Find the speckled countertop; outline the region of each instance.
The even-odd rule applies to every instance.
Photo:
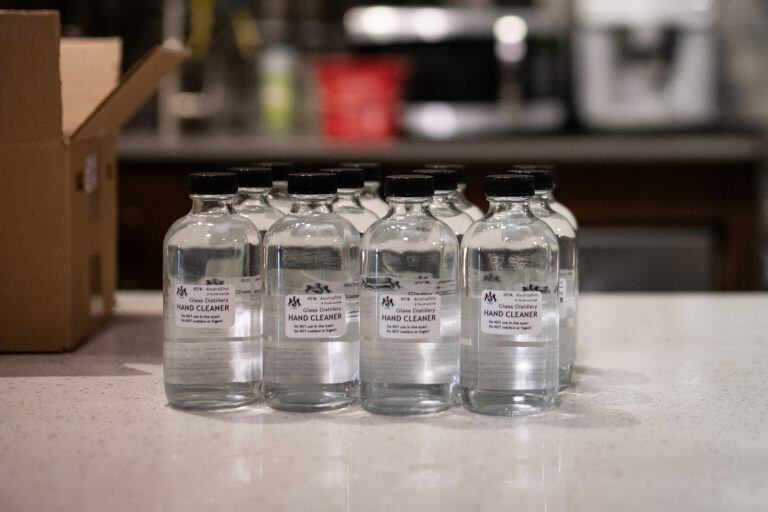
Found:
[[[165,406],[162,384],[160,294],[121,293],[118,314],[101,334],[74,353],[61,355],[0,355],[0,511],[33,511],[342,511],[627,511],[670,510],[703,511],[768,510],[768,295],[584,295],[581,304],[578,385],[562,395],[559,409],[546,415],[521,419],[483,417],[458,409],[430,417],[400,418],[373,416],[357,408],[316,415],[279,413],[260,405],[231,412],[186,413]]]

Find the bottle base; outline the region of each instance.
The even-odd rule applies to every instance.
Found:
[[[165,390],[169,405],[174,408],[188,410],[207,410],[235,408],[251,404],[257,401],[259,397],[257,383],[229,383],[227,384],[200,384],[196,385],[180,384],[165,384]]]
[[[557,389],[545,390],[525,390],[505,391],[462,388],[462,395],[464,407],[476,413],[499,416],[526,416],[544,412],[554,407],[557,393]]]
[[[266,403],[273,409],[295,412],[318,412],[339,409],[350,405],[356,402],[358,393],[358,384],[354,381],[349,381],[344,383],[316,385],[282,384],[264,384],[264,392]]]
[[[451,384],[429,384],[423,385],[399,384],[361,383],[361,399],[362,407],[368,411],[374,413],[388,415],[415,415],[437,413],[448,409],[455,403],[455,395]]]
[[[559,371],[559,389],[563,390],[572,386],[573,385],[572,376],[573,368],[573,364],[565,366],[560,366]]]

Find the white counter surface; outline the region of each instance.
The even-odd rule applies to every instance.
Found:
[[[59,355],[0,355],[0,511],[33,511],[342,511],[649,511],[660,510],[703,511],[768,510],[768,295],[585,295],[581,303],[578,385],[561,396],[560,408],[549,414],[521,419],[485,417],[457,409],[429,417],[385,417],[370,415],[357,407],[324,414],[294,414],[271,411],[262,404],[234,411],[213,413],[180,412],[166,407],[162,385],[161,306],[159,294],[121,293],[118,314],[102,333],[74,353]]]

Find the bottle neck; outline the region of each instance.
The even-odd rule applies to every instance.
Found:
[[[290,211],[291,214],[302,215],[312,214],[331,213],[331,205],[337,195],[334,194],[291,194],[292,205]]]
[[[269,188],[251,188],[246,187],[238,189],[238,195],[242,203],[247,201],[249,205],[269,206],[266,197],[269,192]]]
[[[531,199],[528,197],[488,197],[489,207],[488,213],[486,217],[501,216],[516,216],[533,217],[531,210],[530,203]]]
[[[364,184],[364,191],[369,192],[376,193],[380,187],[380,183],[377,181],[365,181]]]
[[[273,181],[272,189],[270,189],[274,192],[278,191],[287,193],[287,181]]]
[[[552,189],[547,190],[545,189],[543,190],[537,190],[534,195],[530,200],[531,207],[534,209],[551,210],[550,203],[552,196]]]
[[[229,194],[227,195],[191,195],[192,203],[191,214],[234,214],[234,208],[235,194]]]
[[[434,195],[432,198],[431,203],[433,206],[437,206],[445,208],[455,208],[453,200],[455,193],[454,191],[444,191],[435,191]]]
[[[432,197],[393,197],[391,196],[386,198],[390,208],[386,218],[400,218],[426,216],[430,216],[429,207]]]
[[[457,192],[462,193],[466,190],[467,186],[467,184],[465,183],[459,183],[457,186]]]
[[[338,206],[343,206],[356,207],[363,208],[360,199],[360,195],[363,189],[339,189],[334,204]]]

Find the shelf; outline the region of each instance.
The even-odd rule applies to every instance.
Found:
[[[221,135],[187,136],[177,139],[164,139],[152,133],[126,133],[120,139],[118,148],[119,156],[123,161],[222,161],[231,162],[255,160],[335,161],[344,160],[375,160],[385,162],[457,161],[480,164],[484,162],[513,161],[544,161],[558,163],[662,162],[666,163],[685,162],[759,162],[765,157],[765,142],[760,136],[752,134],[582,135],[524,136],[482,141],[433,141],[399,140],[388,143],[366,144],[333,143],[315,136],[270,137],[254,135]]]

